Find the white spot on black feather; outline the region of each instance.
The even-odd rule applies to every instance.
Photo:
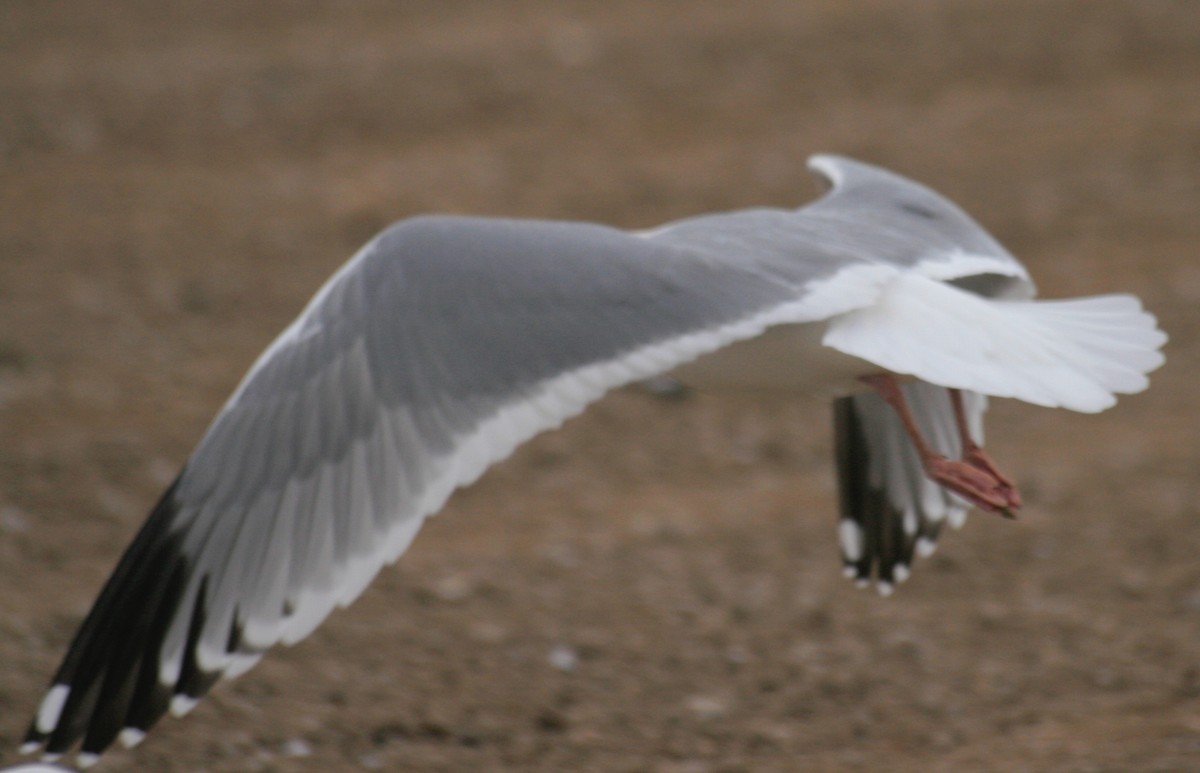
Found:
[[[843,555],[846,561],[851,563],[858,562],[863,556],[864,533],[860,525],[852,519],[841,519],[839,523],[839,537]]]

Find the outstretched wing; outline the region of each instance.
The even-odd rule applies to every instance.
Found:
[[[123,731],[134,741],[169,707],[181,713],[220,676],[240,673],[276,642],[293,643],[308,634],[334,607],[352,601],[381,567],[404,551],[425,517],[439,509],[448,495],[536,432],[555,426],[612,387],[656,373],[735,339],[754,335],[797,299],[794,291],[780,282],[615,230],[581,225],[433,218],[405,222],[384,233],[321,291],[301,317],[269,348],[222,410],[121,561],[73,643],[28,737],[54,754],[82,739],[85,752],[99,752]]]
[[[923,261],[950,275],[985,272],[1020,279],[1024,270],[952,204],[912,182],[854,162],[820,156],[812,165],[835,186],[825,198],[799,211],[761,209],[695,218],[640,235],[586,224],[433,217],[405,221],[383,232],[333,277],[256,363],[215,420],[122,559],[72,643],[28,733],[26,748],[61,753],[81,741],[85,763],[118,738],[133,745],[168,709],[183,714],[218,678],[243,672],[276,642],[292,643],[306,636],[334,607],[352,602],[379,569],[403,553],[425,517],[437,511],[455,488],[467,484],[529,437],[559,424],[611,388],[664,371],[776,324],[815,321],[870,305],[896,273]]]

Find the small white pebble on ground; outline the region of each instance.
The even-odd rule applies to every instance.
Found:
[[[468,598],[474,591],[474,583],[470,577],[462,574],[455,574],[441,578],[433,584],[432,591],[439,600],[451,603],[461,602]]]
[[[313,751],[310,745],[303,738],[293,738],[286,741],[282,744],[282,753],[288,757],[307,757],[312,755]]]
[[[574,648],[564,644],[559,644],[552,648],[548,656],[549,663],[555,668],[564,672],[569,672],[574,671],[578,664],[578,654]]]
[[[725,715],[727,711],[726,702],[715,696],[707,695],[694,695],[685,700],[687,709],[702,719],[716,719]]]

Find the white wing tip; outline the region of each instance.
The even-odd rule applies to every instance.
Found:
[[[845,561],[852,563],[858,562],[862,557],[865,538],[861,526],[852,519],[844,518],[839,521],[839,539]]]
[[[187,715],[195,707],[198,702],[196,698],[182,694],[175,694],[171,699],[169,708],[170,712],[174,717],[179,718]]]
[[[56,728],[64,706],[70,693],[70,686],[65,684],[55,684],[46,694],[39,707],[35,723],[38,733],[49,734]]]
[[[125,748],[130,749],[134,748],[142,742],[146,736],[146,732],[140,728],[130,727],[124,727],[119,734],[119,741]]]

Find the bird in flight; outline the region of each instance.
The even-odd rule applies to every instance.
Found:
[[[403,554],[426,517],[528,438],[558,425],[610,390],[663,373],[700,388],[764,388],[827,395],[833,400],[840,502],[839,539],[844,574],[886,592],[908,576],[913,558],[931,552],[944,523],[960,524],[970,506],[1011,517],[1023,504],[1018,489],[981,447],[983,415],[989,395],[1092,413],[1112,406],[1116,394],[1143,391],[1167,336],[1129,294],[1039,302],[1027,270],[959,207],[926,187],[875,166],[821,154],[808,165],[828,186],[824,195],[800,209],[759,208],[699,216],[636,232],[587,223],[444,216],[405,219],[378,234],[335,274],[251,367],[130,544],[77,633],[31,724],[22,750],[54,758],[79,746],[78,764],[90,765],[116,740],[133,747],[166,712],[182,716],[220,679],[247,671],[273,644],[295,644],[336,608],[353,602],[379,570]]]

